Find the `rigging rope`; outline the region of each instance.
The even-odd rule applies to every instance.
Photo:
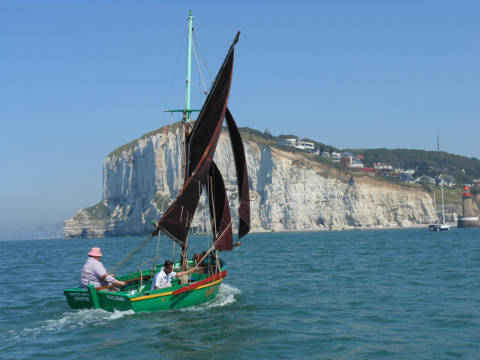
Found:
[[[151,235],[145,240],[133,251],[118,263],[109,271],[110,274],[113,273],[130,260],[133,255],[134,255],[141,249],[149,242],[152,240],[154,236]]]
[[[153,272],[155,269],[156,265],[158,262],[158,256],[159,252],[160,240],[161,232],[158,233],[157,245],[156,252],[153,265]]]
[[[205,187],[203,191],[204,196],[205,200],[204,215],[207,219],[210,217],[209,210],[209,202],[208,191],[206,187]],[[206,248],[209,248],[211,245],[211,239],[210,237],[206,237],[207,241]],[[212,233],[213,233],[213,227],[210,220],[210,224]],[[208,224],[207,227],[204,229],[207,233],[208,229]]]
[[[190,271],[194,272],[194,271],[200,267],[200,265],[205,259],[215,248],[214,243],[206,252],[204,256],[200,259]]]
[[[218,239],[222,237],[222,236],[229,228],[232,224],[232,222],[230,222],[228,226],[226,228],[213,244],[211,246],[207,251],[205,254],[192,269],[189,270],[192,271],[192,272],[196,270],[207,256],[214,250],[215,250],[215,246]]]
[[[172,76],[171,76],[169,88],[164,108],[167,109],[171,94],[175,77],[176,72],[177,70],[181,52],[187,31],[186,27],[183,32],[182,39],[182,40],[179,44],[179,46],[177,56],[174,67],[174,71],[172,72]],[[163,120],[165,123],[165,111],[163,114]]]
[[[207,88],[204,76],[202,71],[201,68],[198,57],[197,52],[195,47],[193,47],[194,57],[196,61],[197,66],[202,84],[203,85],[203,89],[201,89],[204,94],[207,94]]]
[[[208,76],[211,83],[211,81],[212,77],[208,69],[207,63],[206,62],[200,50],[200,49],[199,45],[198,40],[195,33],[194,32],[193,37],[194,43],[196,47],[198,50],[199,55],[201,59],[202,60],[206,70]]]

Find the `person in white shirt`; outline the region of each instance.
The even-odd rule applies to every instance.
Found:
[[[156,273],[152,281],[151,290],[159,289],[173,286],[171,285],[171,279],[175,277],[180,277],[192,273],[192,270],[180,272],[173,272],[173,263],[170,259],[164,262],[164,268],[160,272]]]
[[[82,271],[81,282],[81,287],[87,288],[90,283],[97,287],[108,285],[124,286],[125,282],[114,279],[114,275],[108,274],[104,266],[100,261],[102,254],[100,248],[96,247],[92,247],[89,253],[88,252],[89,257],[86,262],[84,266]]]

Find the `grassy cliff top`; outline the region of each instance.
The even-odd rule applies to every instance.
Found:
[[[330,152],[334,151],[338,152],[349,151],[354,153],[363,155],[365,167],[372,167],[374,162],[383,162],[397,168],[410,169],[415,169],[415,176],[426,175],[434,177],[440,174],[447,175],[451,175],[455,177],[457,184],[471,183],[473,179],[480,179],[480,160],[476,158],[470,158],[463,156],[444,152],[409,149],[387,149],[383,148],[371,149],[345,149],[341,150],[329,145],[324,144],[310,139],[304,139],[314,143],[316,149],[320,149],[321,152],[325,150]],[[282,146],[278,143],[281,138],[292,137],[297,137],[294,135],[286,135],[272,136],[250,128],[241,128],[240,131],[244,139],[250,139],[256,142],[273,146],[286,151],[302,154],[316,161],[325,163],[338,168],[335,164],[318,156],[312,155],[291,147]],[[349,171],[343,168],[344,171]]]
[[[372,166],[373,162],[383,162],[396,167],[415,170],[415,176],[425,175],[434,176],[438,174],[453,175],[458,184],[469,183],[476,178],[480,178],[480,160],[443,152],[407,149],[382,149],[351,149],[347,150],[363,155],[365,166]],[[335,163],[320,156],[291,147],[280,145],[279,140],[286,137],[295,137],[295,135],[283,135],[275,136],[247,127],[239,128],[243,139],[254,143],[279,149],[286,152],[293,153],[312,161],[317,162],[345,173],[360,176],[367,176],[364,172],[344,168]],[[110,153],[108,157],[116,156],[135,147],[139,141],[163,132],[176,132],[183,125],[180,121],[144,134],[139,138],[119,147]],[[308,140],[314,143],[316,149],[339,152],[343,150],[312,140]],[[394,179],[377,176],[377,180],[399,183]],[[452,193],[451,198],[453,203],[457,195]]]
[[[471,183],[473,179],[480,179],[480,160],[476,158],[470,158],[463,156],[440,151],[432,151],[408,149],[390,149],[380,148],[378,149],[357,149],[352,151],[363,155],[366,166],[370,166],[375,162],[381,162],[390,164],[395,167],[415,170],[416,175],[427,175],[433,177],[440,174],[447,175],[451,175],[455,177],[457,184]]]
[[[182,125],[181,121],[176,123],[170,124],[149,132],[136,139],[133,140],[128,143],[121,146],[117,148],[107,155],[107,157],[120,156],[123,151],[128,151],[134,148],[140,140],[145,139],[163,132],[176,132]]]

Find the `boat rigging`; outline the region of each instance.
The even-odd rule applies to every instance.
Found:
[[[127,284],[118,290],[112,286],[96,288],[90,284],[87,289],[81,288],[73,288],[64,290],[69,305],[73,308],[101,308],[111,311],[115,310],[154,311],[195,305],[213,299],[218,292],[218,287],[226,276],[227,270],[218,255],[218,251],[228,251],[241,242],[233,243],[233,223],[231,218],[229,202],[222,174],[213,159],[225,119],[232,147],[236,171],[239,202],[238,213],[239,220],[238,239],[247,235],[250,229],[250,206],[248,177],[244,147],[240,134],[233,117],[227,106],[232,78],[235,48],[239,38],[239,31],[235,36],[222,65],[208,93],[201,110],[191,109],[190,99],[193,18],[191,10],[188,17],[187,67],[185,105],[183,109],[169,110],[169,112],[182,112],[184,137],[183,186],[175,200],[158,220],[154,220],[155,229],[149,237],[114,268],[116,269],[127,261],[153,238],[161,233],[165,234],[181,247],[181,258],[175,265],[180,270],[195,271],[191,277],[179,282],[172,282],[172,288],[153,289],[149,287],[155,272],[159,272],[158,257],[158,245],[153,269],[143,271],[141,265],[138,272],[118,276],[117,279]],[[201,196],[205,190],[209,206],[213,239],[212,244],[202,255],[195,259],[188,259],[188,237],[192,221]],[[190,113],[199,111],[198,117],[194,123]]]

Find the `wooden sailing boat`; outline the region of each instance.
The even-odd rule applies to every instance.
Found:
[[[175,264],[176,270],[197,269],[193,260],[188,259],[187,242],[190,226],[203,191],[207,192],[211,217],[213,237],[212,244],[200,261],[209,258],[211,266],[192,274],[191,278],[184,283],[172,281],[172,287],[154,290],[150,290],[151,281],[155,272],[161,270],[162,265],[156,265],[154,270],[141,271],[118,276],[117,279],[127,283],[124,287],[113,291],[111,286],[96,288],[90,284],[88,289],[74,288],[63,290],[71,308],[102,308],[109,311],[117,310],[153,311],[192,306],[212,300],[218,292],[220,284],[226,276],[227,270],[218,257],[218,251],[229,251],[234,247],[229,203],[222,176],[213,159],[222,128],[223,121],[225,118],[234,155],[239,196],[239,240],[250,231],[250,212],[248,178],[243,142],[234,120],[227,106],[233,70],[234,52],[239,35],[237,34],[216,77],[209,93],[196,121],[192,126],[190,122],[190,115],[194,110],[190,110],[190,59],[191,53],[192,17],[191,11],[188,20],[189,39],[188,43],[187,98],[184,114],[185,144],[185,161],[184,186],[174,201],[159,220],[155,222],[155,230],[142,246],[148,242],[160,232],[168,236],[182,248],[181,260]]]

